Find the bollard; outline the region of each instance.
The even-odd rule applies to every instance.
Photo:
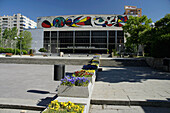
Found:
[[[54,65],[54,80],[56,81],[60,81],[63,77],[64,79],[65,73],[65,65],[59,64],[61,65]]]

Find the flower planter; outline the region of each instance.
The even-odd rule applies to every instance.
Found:
[[[79,86],[68,86],[60,85],[58,88],[58,96],[60,96],[65,97],[63,96],[68,97],[77,97],[88,98],[91,93],[91,86],[92,86],[91,82],[90,82],[87,87]]]
[[[77,113],[81,113],[79,112],[83,113],[81,112],[85,113],[89,113],[87,112],[88,108],[87,110],[87,104],[79,103],[72,103],[71,101],[66,101],[68,102],[61,100],[63,101],[58,101],[56,98],[53,102],[52,100],[51,102],[45,110],[40,113],[69,113],[67,112],[71,113],[69,112],[74,113],[72,112]],[[75,110],[76,111],[71,111],[71,109],[73,110],[74,109],[78,109],[78,111],[77,111]],[[80,110],[82,109],[83,107],[83,111],[79,111]],[[67,104],[70,102],[71,102],[69,105]],[[57,103],[54,102],[57,100]],[[68,108],[69,106],[70,108]],[[69,109],[70,111],[68,111]],[[61,104],[62,103],[64,104]],[[79,107],[76,107],[77,106]]]
[[[87,110],[87,108],[88,110],[87,105],[83,105],[85,106],[84,109],[83,113],[88,113]],[[49,113],[68,113],[63,111],[63,112],[62,111],[58,111],[56,112],[49,112]],[[39,113],[48,113],[47,111],[48,111],[48,108],[47,108],[43,111]],[[76,113],[75,111],[74,113]]]

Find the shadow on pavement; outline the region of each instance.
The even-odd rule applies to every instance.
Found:
[[[103,71],[102,72],[98,72],[97,79],[97,81],[107,82],[111,83],[128,82],[140,82],[145,81],[149,79],[164,80],[170,80],[170,73],[166,72],[162,72],[152,69],[149,67],[103,67]]]
[[[53,96],[55,97],[47,97],[43,99],[41,99],[37,105],[40,106],[44,106],[44,107],[48,106],[49,103],[54,100],[59,96],[57,95]]]
[[[32,93],[45,94],[49,94],[51,92],[47,91],[35,90],[29,90],[26,92]]]

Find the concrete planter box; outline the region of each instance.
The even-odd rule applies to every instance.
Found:
[[[58,88],[58,96],[65,97],[77,97],[88,98],[91,93],[91,88],[92,86],[91,81],[87,87],[79,86],[68,86],[60,85]]]

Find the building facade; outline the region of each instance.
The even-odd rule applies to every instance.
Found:
[[[3,31],[7,28],[13,29],[11,28],[16,27],[17,27],[18,31],[18,34],[25,29],[29,29],[38,27],[37,26],[37,23],[25,16],[20,14],[20,13],[16,14],[12,15],[14,16],[10,16],[6,15],[8,16],[3,15],[5,16],[0,16],[0,27],[2,31],[1,33],[3,33]]]
[[[134,15],[132,16],[137,15],[139,17],[143,16],[142,15],[142,8],[138,8],[135,6],[124,6],[125,11],[124,14],[127,15]]]
[[[37,20],[37,28],[42,28],[44,33],[43,40],[43,47],[47,49],[49,53],[57,53],[61,52],[68,53],[105,53],[109,50],[110,53],[113,49],[118,49],[116,50],[123,48],[123,47],[125,40],[124,33],[122,27],[127,21],[129,16],[125,15],[66,15],[64,16],[58,16],[38,17]]]

